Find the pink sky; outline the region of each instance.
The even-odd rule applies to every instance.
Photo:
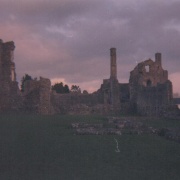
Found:
[[[98,89],[105,78],[109,78],[109,49],[116,46],[117,50],[118,78],[120,82],[128,82],[129,76],[129,72],[135,67],[136,63],[150,58],[154,59],[154,55],[157,51],[162,53],[163,68],[169,71],[169,77],[173,84],[174,93],[180,93],[180,73],[179,69],[180,65],[180,53],[179,49],[180,45],[180,2],[176,0],[171,1],[165,0],[145,0],[93,0],[89,1],[79,0],[26,0],[28,1],[17,0],[13,1],[9,0],[2,0],[0,8],[0,37],[4,42],[9,41],[14,41],[16,46],[15,55],[16,70],[18,81],[20,81],[23,75],[27,73],[33,77],[38,77],[40,76],[50,78],[53,83],[61,81],[69,85],[76,84],[80,86],[82,90],[86,89],[90,92]]]

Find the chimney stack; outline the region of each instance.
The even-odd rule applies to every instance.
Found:
[[[110,78],[117,79],[117,72],[116,57],[116,48],[111,48],[110,51],[110,71],[111,75],[110,73]]]
[[[156,53],[155,56],[155,62],[157,62],[161,67],[161,53]]]

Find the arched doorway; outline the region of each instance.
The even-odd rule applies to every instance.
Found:
[[[152,85],[152,84],[151,80],[147,80],[147,87],[151,87]]]

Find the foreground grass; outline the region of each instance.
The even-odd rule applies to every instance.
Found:
[[[0,152],[0,179],[5,180],[59,180],[92,180],[96,179],[111,180],[115,179],[130,180],[142,179],[151,180],[160,180],[164,179],[169,180],[179,180],[180,174],[180,144],[166,140],[160,137],[152,135],[129,135],[115,136],[111,135],[107,136],[76,136],[70,125],[73,122],[88,122],[98,123],[107,122],[106,118],[99,116],[55,116],[11,115],[0,115],[0,141],[1,145]],[[158,121],[150,120],[146,123],[157,126],[179,126],[179,122],[175,121],[174,122],[165,120],[160,120]],[[116,148],[116,143],[114,138],[118,139],[120,153],[115,152]]]

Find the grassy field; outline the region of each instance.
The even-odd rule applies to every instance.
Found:
[[[100,123],[107,122],[107,119],[101,116],[46,116],[24,115],[20,115],[0,115],[0,141],[1,145],[0,152],[0,179],[5,180],[91,180],[122,180],[139,180],[143,179],[150,180],[180,180],[180,144],[166,140],[161,137],[153,135],[125,135],[117,136],[113,135],[105,136],[100,136],[90,135],[80,136],[74,135],[74,131],[71,127],[71,122],[87,122]],[[180,127],[180,122],[173,120],[157,120],[149,119],[144,123],[156,127]],[[116,148],[116,143],[114,138],[118,140],[120,152],[119,153],[115,152]]]

